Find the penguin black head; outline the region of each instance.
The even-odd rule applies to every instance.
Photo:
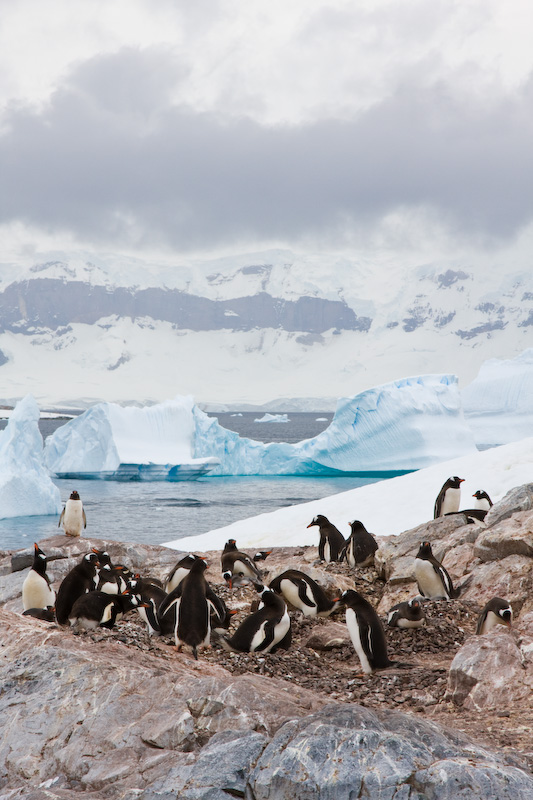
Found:
[[[314,517],[312,521],[307,527],[308,528],[312,527],[313,526],[319,526],[326,525],[330,522],[329,521],[324,515],[319,514]]]
[[[482,490],[477,490],[472,496],[478,500],[480,500],[484,499],[488,501],[490,505],[494,505],[493,504],[490,497],[489,497],[488,493]]]
[[[34,557],[44,561],[46,562],[47,558],[43,551],[40,549],[37,543],[34,543]]]
[[[460,478],[457,476],[452,476],[454,477],[450,477],[446,482],[446,485],[450,488],[460,488],[460,484],[466,479]]]
[[[366,528],[361,521],[357,520],[347,523],[350,525],[352,533],[361,532],[363,531],[366,532]]]
[[[237,549],[236,540],[234,539],[229,539],[226,543],[224,547],[224,552],[236,551]]]
[[[429,559],[433,557],[432,547],[429,541],[425,541],[420,544],[418,552],[416,557],[418,558]]]
[[[101,566],[107,566],[112,567],[111,559],[107,551],[98,550],[97,548],[92,548],[92,553],[95,553]]]
[[[343,592],[340,598],[340,600],[344,605],[352,608],[356,607],[361,604],[366,604],[367,602],[363,596],[359,592],[350,589]]]
[[[75,490],[73,490],[70,495],[70,499],[75,500],[79,500],[80,498],[80,497],[79,493]]]

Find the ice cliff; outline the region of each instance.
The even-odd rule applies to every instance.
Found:
[[[196,406],[190,397],[182,397],[148,408],[125,408],[109,403],[99,404],[57,430],[47,441],[45,451],[46,462],[51,472],[63,477],[87,477],[129,480],[177,480],[194,478],[209,471],[209,475],[311,475],[359,472],[400,472],[413,470],[475,451],[473,439],[463,417],[456,377],[447,375],[429,375],[396,381],[339,401],[335,416],[330,426],[317,437],[297,443],[264,443],[244,438],[222,427],[215,418],[209,417]]]
[[[461,395],[465,416],[477,444],[481,446],[503,444],[521,440],[533,434],[533,349],[527,349],[519,356],[511,360],[490,359],[482,364],[477,378],[462,391]]]
[[[22,512],[26,516],[59,514],[61,509],[61,499],[59,490],[53,483],[43,461],[43,441],[38,425],[40,412],[36,402],[32,395],[28,395],[18,403],[10,417],[7,426],[0,434],[0,519],[20,516]]]

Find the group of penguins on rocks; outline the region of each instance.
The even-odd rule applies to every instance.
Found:
[[[258,595],[248,615],[230,636],[229,629],[234,610],[230,609],[205,579],[206,557],[190,553],[180,558],[165,580],[133,573],[125,565],[113,564],[107,551],[93,549],[63,578],[56,595],[46,571],[48,558],[35,542],[33,565],[23,583],[22,594],[24,614],[70,626],[77,632],[101,627],[111,628],[129,611],[136,610],[147,626],[148,634],[173,635],[177,651],[187,644],[196,659],[199,648],[209,646],[212,638],[228,651],[267,653],[290,648],[292,634],[288,606],[300,610],[305,617],[327,617],[339,610],[344,610],[347,628],[362,669],[365,674],[397,664],[388,658],[384,627],[374,607],[356,589],[349,589],[333,599],[308,573],[295,569],[287,569],[276,576],[266,585],[258,563],[266,559],[272,551],[260,551],[252,557],[239,550],[234,539],[229,539],[221,555],[221,571],[228,588],[253,585]],[[424,600],[456,600],[469,581],[455,588],[445,567],[435,558],[430,541],[423,541],[414,560],[414,572],[419,592],[417,596],[393,606],[387,613],[389,627],[416,628],[425,624]],[[351,532],[348,541],[324,515],[317,515],[307,527],[319,527],[319,559],[326,562],[345,561],[352,567],[371,566],[379,544],[360,521],[350,522]],[[483,635],[499,624],[512,625],[512,608],[506,600],[496,597],[488,602],[479,616],[476,633]],[[459,512],[461,478],[454,476],[446,481],[435,503],[435,517]],[[473,508],[461,512],[481,521],[493,503],[485,492],[477,491]],[[78,493],[73,491],[61,516],[60,525],[65,519],[70,501],[74,502],[79,531],[86,520]]]

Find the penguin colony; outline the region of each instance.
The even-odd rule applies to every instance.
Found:
[[[23,584],[23,614],[69,626],[75,631],[114,627],[129,611],[136,611],[146,625],[147,634],[172,636],[177,650],[188,647],[196,660],[200,649],[215,643],[227,651],[266,654],[291,647],[291,620],[288,609],[295,609],[305,617],[326,617],[344,611],[348,632],[363,673],[368,674],[397,664],[388,658],[385,629],[376,611],[364,596],[352,589],[331,596],[308,574],[300,570],[289,568],[274,576],[265,585],[264,576],[269,572],[260,570],[258,563],[266,560],[271,551],[260,551],[252,557],[238,549],[236,541],[230,538],[225,544],[220,561],[221,575],[230,589],[244,585],[255,587],[257,600],[241,624],[230,633],[231,619],[238,610],[229,608],[206,579],[207,559],[192,552],[182,556],[164,580],[133,573],[123,565],[113,563],[108,552],[94,549],[84,555],[62,580],[56,593],[47,574],[47,556],[35,543],[33,564]],[[387,626],[402,629],[417,628],[425,624],[424,599],[451,601],[459,597],[468,582],[455,587],[447,570],[435,555],[430,541],[422,541],[414,558],[414,574],[418,587],[419,595],[395,605],[387,613]],[[371,566],[378,544],[359,519],[349,523],[350,534],[347,539],[324,515],[318,515],[306,526],[319,528],[319,561],[344,561],[355,569]],[[434,519],[446,514],[478,512],[485,515],[493,504],[486,492],[479,490],[474,494],[474,508],[460,511],[461,478],[453,476],[445,482],[435,501]],[[476,633],[483,636],[499,625],[511,626],[513,613],[510,604],[502,598],[493,597],[479,615]],[[86,519],[78,493],[73,491],[59,519],[68,536],[79,536]],[[78,533],[74,533],[73,519],[77,520]]]

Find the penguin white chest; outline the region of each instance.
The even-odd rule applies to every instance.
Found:
[[[330,562],[331,560],[331,548],[329,540],[329,538],[326,538],[324,546],[324,557],[325,561]]]
[[[416,558],[414,570],[420,593],[426,598],[431,599],[446,598],[447,594],[443,582],[438,573],[434,570],[433,566],[428,560]]]
[[[491,507],[489,502],[486,498],[482,498],[478,499],[476,498],[473,504],[473,508],[482,510],[489,511]]]
[[[485,634],[489,632],[495,628],[502,623],[502,619],[496,614],[492,611],[489,611],[487,614],[480,631],[481,634]]]
[[[24,581],[22,589],[23,610],[27,610],[31,608],[45,608],[55,604],[55,592],[48,584],[45,578],[38,574],[35,570],[31,569]]]
[[[352,643],[359,659],[363,670],[367,674],[371,674],[373,670],[363,643],[363,636],[357,617],[357,615],[353,609],[347,607],[346,612],[346,622]],[[370,642],[365,642],[366,647],[370,649]]]
[[[66,503],[63,521],[63,526],[66,534],[73,536],[80,536],[84,526],[83,511],[82,501],[69,499]]]
[[[450,488],[446,490],[443,500],[441,511],[441,516],[442,516],[448,513],[454,513],[458,511],[460,506],[461,492],[461,488]]]

